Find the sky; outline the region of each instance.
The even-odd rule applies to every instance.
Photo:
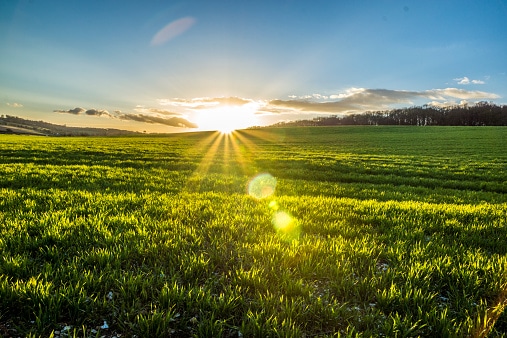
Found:
[[[371,0],[309,1],[287,0],[175,1],[86,0],[7,0],[0,2],[0,113],[60,124],[154,132],[183,132],[205,130],[227,130],[330,115],[341,116],[369,111],[424,105],[447,106],[487,101],[507,105],[507,0],[433,0],[421,1]]]

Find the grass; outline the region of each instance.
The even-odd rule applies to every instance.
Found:
[[[507,329],[507,318],[503,312],[506,302],[507,225],[506,128],[414,127],[340,127],[268,129],[237,132],[229,137],[206,133],[116,138],[66,138],[0,136],[0,336],[48,337],[54,335],[84,337],[121,336],[230,337],[406,337],[419,336],[464,337],[502,336]]]

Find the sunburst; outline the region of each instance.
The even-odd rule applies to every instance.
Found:
[[[248,128],[258,123],[256,113],[258,105],[254,104],[246,104],[244,105],[227,105],[201,111],[196,117],[195,122],[199,126],[199,130],[218,131],[224,134],[230,134],[235,130]]]

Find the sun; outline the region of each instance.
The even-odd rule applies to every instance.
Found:
[[[244,105],[230,105],[207,109],[199,112],[195,119],[195,123],[199,126],[199,130],[218,131],[224,134],[231,134],[234,130],[247,128],[257,124],[256,112],[258,108],[257,105],[246,104]]]
[[[237,128],[230,126],[223,126],[219,127],[218,131],[223,134],[230,134],[237,129],[241,129],[242,128]]]

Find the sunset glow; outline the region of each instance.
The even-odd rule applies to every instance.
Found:
[[[401,3],[397,1],[375,1],[360,3],[339,1],[319,4],[297,1],[215,2],[197,0],[144,2],[132,1],[92,0],[85,2],[0,1],[0,91],[0,114],[70,126],[108,128],[153,133],[166,133],[212,130],[228,132],[253,126],[266,126],[281,122],[307,120],[332,116],[345,117],[355,114],[417,106],[439,107],[470,106],[482,101],[506,105],[507,85],[504,56],[507,52],[507,41],[501,33],[507,31],[507,7],[503,1],[469,2],[465,5],[461,1]]]
[[[238,106],[228,105],[212,109],[208,109],[198,112],[195,118],[195,122],[198,126],[199,130],[206,130],[219,131],[223,133],[228,134],[235,130],[244,129],[256,124],[257,120],[256,115],[256,104],[246,104],[248,105]]]

